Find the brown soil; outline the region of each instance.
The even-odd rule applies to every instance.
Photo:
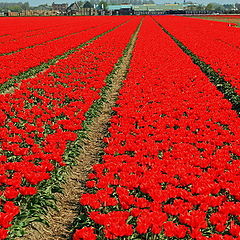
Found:
[[[126,76],[128,67],[131,59],[132,53],[141,25],[140,23],[130,41],[128,50],[119,63],[116,68],[115,73],[112,78],[113,82],[107,93],[107,97],[106,101],[103,105],[100,116],[96,117],[89,128],[88,139],[83,142],[83,150],[79,157],[78,165],[73,167],[69,170],[66,182],[62,187],[64,194],[56,194],[57,202],[57,207],[60,211],[49,210],[49,213],[46,217],[50,227],[44,225],[39,223],[34,223],[26,229],[27,235],[20,239],[29,240],[59,240],[68,239],[70,234],[69,229],[68,229],[78,214],[77,210],[80,197],[84,190],[84,183],[87,179],[87,174],[91,169],[92,165],[98,162],[98,153],[102,151],[102,141],[107,131],[107,126],[108,122],[111,117],[111,110],[114,105],[123,81]]]

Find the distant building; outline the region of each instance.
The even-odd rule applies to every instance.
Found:
[[[9,11],[5,14],[10,17],[15,17],[20,15],[20,13],[19,12],[15,12]]]
[[[183,4],[144,4],[142,5],[137,5],[133,6],[134,14],[139,15],[149,15],[147,14],[156,15],[163,14],[168,12],[175,11],[183,11]]]
[[[94,15],[98,15],[98,10],[88,1],[83,4],[82,2],[75,2],[70,5],[66,10],[66,14],[69,15],[90,15],[90,16]]]
[[[55,11],[49,10],[41,10],[35,9],[33,10],[29,10],[23,11],[18,15],[23,16],[50,16],[59,15],[59,13]]]
[[[131,4],[122,4],[118,5],[108,5],[108,10],[110,15],[132,15],[133,13],[133,5]]]
[[[58,11],[60,13],[65,13],[68,6],[68,4],[67,3],[57,4],[56,5],[53,1],[52,6],[52,10],[54,11]]]

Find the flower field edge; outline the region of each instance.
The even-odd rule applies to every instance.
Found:
[[[177,45],[191,58],[194,64],[198,65],[201,70],[217,88],[218,90],[224,94],[225,98],[231,102],[233,110],[237,111],[238,115],[240,115],[240,97],[231,84],[225,80],[223,76],[221,76],[208,64],[203,61],[194,53],[188,48],[179,40],[174,36],[164,27],[157,20],[153,18],[155,22],[159,25],[166,34],[170,36]]]
[[[9,230],[9,234],[6,240],[10,240],[15,238],[24,236],[25,232],[25,228],[34,222],[38,222],[48,226],[48,223],[45,216],[50,208],[57,211],[55,193],[63,193],[62,184],[65,183],[66,178],[71,167],[77,165],[77,160],[82,148],[84,140],[88,138],[89,128],[96,117],[100,115],[103,104],[107,101],[107,93],[113,84],[112,79],[119,67],[123,59],[126,55],[131,44],[132,39],[137,30],[133,34],[129,42],[123,52],[121,57],[119,58],[112,71],[105,79],[106,84],[101,90],[99,99],[94,102],[85,114],[86,119],[82,123],[83,129],[75,131],[78,137],[76,141],[68,142],[63,158],[67,166],[61,166],[57,164],[57,166],[51,173],[51,178],[47,180],[43,180],[38,186],[38,190],[37,194],[30,196],[21,196],[15,199],[21,206],[21,210],[20,214],[16,215]],[[52,65],[59,60],[65,58],[72,53],[92,42],[102,36],[114,30],[125,23],[129,22],[129,20],[95,37],[76,48],[72,49],[62,56],[60,56],[57,60],[53,59],[54,63],[48,66]],[[100,159],[101,154],[100,152],[99,157]]]

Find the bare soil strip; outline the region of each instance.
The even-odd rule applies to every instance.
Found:
[[[52,65],[55,65],[59,60],[67,58],[69,55],[77,51],[81,48],[82,48],[88,44],[99,38],[112,31],[121,26],[129,21],[129,20],[125,22],[124,22],[109,30],[101,34],[96,36],[89,40],[83,43],[77,47],[69,50],[61,55],[56,56],[55,58],[51,59],[47,62],[45,62],[35,67],[29,69],[23,72],[18,75],[14,76],[11,78],[6,82],[2,84],[0,84],[0,94],[3,94],[10,93],[14,92],[14,89],[17,89],[20,85],[21,80],[23,80],[31,77],[32,78],[36,76],[39,73],[44,71]],[[19,83],[17,88],[15,83]]]
[[[84,192],[85,182],[87,179],[87,173],[91,170],[91,166],[99,161],[99,153],[103,151],[103,139],[106,135],[108,127],[108,122],[111,117],[112,109],[118,96],[122,83],[126,76],[137,37],[139,30],[140,32],[141,22],[132,37],[126,49],[122,58],[120,58],[113,71],[111,77],[111,84],[104,95],[105,99],[98,116],[94,118],[91,124],[88,128],[88,138],[83,141],[82,149],[77,166],[73,166],[68,172],[68,176],[64,185],[62,186],[63,190],[63,194],[56,194],[57,204],[58,211],[50,210],[48,215],[46,217],[47,222],[49,223],[49,227],[39,223],[34,223],[26,230],[27,235],[20,239],[29,240],[38,240],[42,239],[47,240],[58,240],[69,239],[71,232],[70,228],[74,220],[78,215],[78,205],[81,194]]]

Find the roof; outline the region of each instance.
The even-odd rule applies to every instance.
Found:
[[[121,5],[108,5],[108,10],[110,10],[114,11],[115,10],[119,10],[125,8],[132,8],[133,5],[131,4],[123,4]]]
[[[159,11],[176,10],[182,10],[183,8],[183,4],[157,4],[153,5],[137,5],[133,6],[133,9],[136,11]]]
[[[34,7],[34,10],[50,10],[53,8],[51,6],[45,5],[40,5],[36,7]]]
[[[88,1],[87,1],[83,4],[83,8],[93,8],[94,6]]]
[[[75,2],[68,6],[70,7],[67,8],[68,12],[69,10],[73,10],[77,11],[82,7],[82,3],[80,2],[76,2],[78,1]]]

